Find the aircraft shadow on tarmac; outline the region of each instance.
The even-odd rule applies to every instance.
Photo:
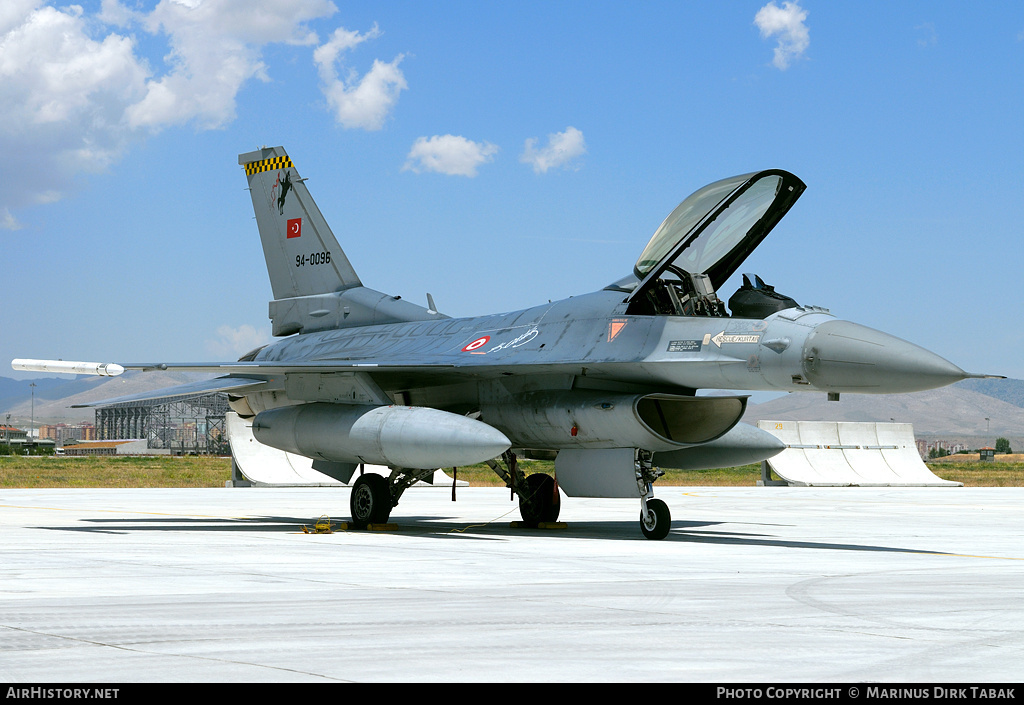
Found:
[[[646,541],[637,531],[634,521],[572,521],[559,528],[530,528],[518,526],[504,517],[496,520],[457,524],[447,521],[453,517],[428,516],[403,516],[392,521],[397,528],[377,530],[351,530],[339,527],[347,520],[331,518],[332,531],[337,534],[406,536],[420,538],[487,540],[511,540],[516,538],[545,536],[553,538],[627,541]],[[48,530],[114,534],[126,534],[151,531],[170,532],[216,532],[303,533],[304,526],[312,536],[318,518],[273,516],[228,518],[208,517],[177,517],[163,516],[157,518],[83,519],[89,526],[37,527]],[[823,550],[908,553],[940,555],[943,552],[901,547],[797,540],[776,538],[769,534],[740,531],[710,530],[725,523],[676,520],[664,541],[706,544]],[[752,527],[769,528],[771,524],[748,524]]]

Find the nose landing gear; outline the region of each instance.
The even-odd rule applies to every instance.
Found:
[[[653,467],[653,453],[642,450],[636,450],[635,466],[636,478],[641,500],[640,525],[643,534],[647,539],[660,540],[667,536],[671,527],[671,517],[669,508],[665,502],[653,497],[653,482],[664,473],[660,469]]]
[[[644,536],[649,539],[659,540],[666,537],[671,527],[671,520],[670,511],[666,503],[658,499],[649,499],[642,498],[642,507],[640,515],[641,530]]]

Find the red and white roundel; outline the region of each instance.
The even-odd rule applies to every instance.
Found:
[[[488,343],[490,339],[490,336],[483,336],[473,341],[464,347],[461,351],[467,352],[471,352],[480,348]]]

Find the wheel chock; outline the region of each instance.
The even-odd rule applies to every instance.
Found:
[[[362,530],[369,531],[397,531],[399,527],[398,523],[385,523],[369,524]],[[351,531],[360,530],[360,528],[349,522],[342,522],[337,525],[340,530]]]
[[[556,529],[567,529],[567,523],[563,522],[540,522],[533,524],[521,521],[514,521],[510,523],[509,527],[515,529],[543,529],[547,530]]]

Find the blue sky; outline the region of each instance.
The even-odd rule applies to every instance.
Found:
[[[430,291],[442,313],[461,316],[512,310],[598,289],[627,273],[658,224],[683,197],[710,181],[763,168],[787,168],[809,184],[801,200],[744,266],[795,299],[921,344],[969,370],[1024,378],[1024,268],[1019,245],[1024,201],[1024,5],[1017,3],[767,2],[364,2],[219,0],[101,1],[62,6],[38,0],[6,0],[0,10],[0,145],[6,158],[0,217],[4,304],[0,313],[0,359],[31,357],[133,362],[228,360],[271,338],[266,306],[271,294],[238,153],[284,144],[365,284],[422,304]]]

